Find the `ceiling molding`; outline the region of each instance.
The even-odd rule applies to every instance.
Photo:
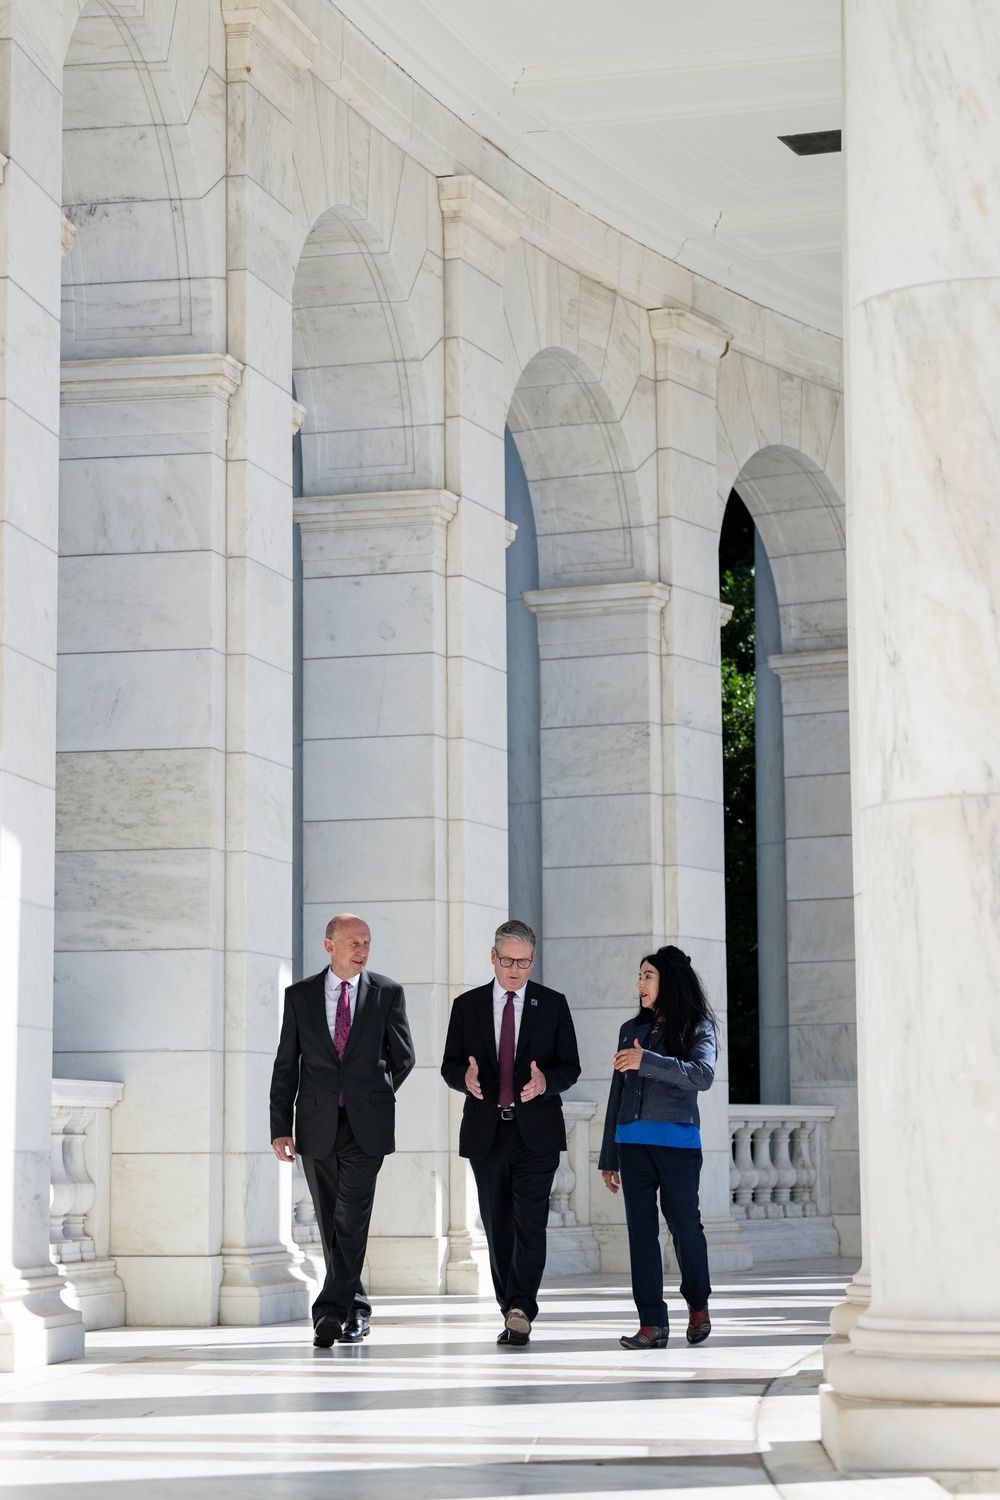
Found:
[[[823,46],[811,44],[720,49],[678,54],[652,59],[648,57],[598,58],[586,63],[572,62],[525,66],[513,84],[516,96],[599,90],[640,83],[658,84],[715,78],[722,79],[776,72],[799,74],[806,68],[831,69],[840,72],[840,39],[836,43]]]

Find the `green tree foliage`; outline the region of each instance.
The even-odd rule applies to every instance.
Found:
[[[735,493],[728,504],[720,547],[720,591],[723,602],[733,606],[733,615],[721,632],[727,964],[730,1096],[734,1103],[753,1103],[759,1101],[759,1031],[757,955],[757,888],[756,849],[754,524]]]

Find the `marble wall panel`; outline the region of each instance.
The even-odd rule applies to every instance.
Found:
[[[59,548],[60,557],[100,554],[130,554],[165,551],[190,552],[201,550],[221,551],[224,539],[222,512],[204,504],[204,491],[215,483],[210,470],[222,461],[216,456],[197,453],[161,453],[155,456],[63,460],[60,477]],[[170,498],[167,504],[152,506],[148,503],[150,493],[161,493]]]
[[[344,722],[343,705],[350,705],[351,723],[360,736],[444,735],[446,718],[443,687],[438,670],[438,658],[429,653],[398,656],[371,656],[358,659],[322,657],[305,661],[303,668],[303,698],[309,703],[310,725],[317,740],[336,738]]]
[[[64,951],[55,955],[56,1019],[54,1047],[60,1069],[86,1069],[90,1052],[150,1051],[156,1048],[183,1053],[217,1050],[221,1042],[221,1019],[208,1002],[209,995],[221,985],[222,953],[205,948],[188,950]],[[60,1076],[77,1076],[70,1072],[60,1072]]]
[[[388,575],[348,578],[308,578],[304,579],[304,609],[323,620],[311,639],[311,659],[336,656],[357,657],[403,652],[442,654],[444,646],[444,580],[428,572],[396,572]]]
[[[57,854],[56,873],[56,950],[148,949],[153,945],[186,949],[209,945],[218,933],[221,916],[220,856],[210,849],[168,850],[93,851]]]
[[[64,558],[60,566],[62,598],[59,620],[59,649],[66,653],[210,649],[220,638],[224,603],[223,560],[213,553],[161,553]]]
[[[388,737],[306,741],[304,747],[304,816],[307,822],[336,820],[346,810],[355,818],[434,818],[445,792],[442,742],[433,736],[398,736]]]
[[[188,848],[210,844],[221,790],[222,761],[218,753],[204,749],[182,750],[60,753],[57,762],[57,837],[60,850]]]
[[[816,836],[788,839],[786,845],[788,891],[797,899],[806,900],[827,897],[851,897],[853,893],[853,878],[851,838],[849,833],[836,836]]]
[[[116,1257],[145,1256],[193,1257],[202,1258],[217,1253],[221,1232],[221,1154],[194,1150],[178,1141],[173,1152],[114,1154],[112,1160],[111,1205],[111,1243]]]
[[[370,819],[308,822],[304,830],[304,863],[306,884],[315,902],[326,904],[331,912],[348,909],[371,900],[386,902],[426,899],[429,893],[439,900],[444,896],[443,881],[445,826],[443,820],[406,817],[397,819]]]
[[[614,868],[622,864],[652,861],[657,847],[656,811],[651,798],[645,792],[620,795],[582,795],[563,798],[551,795],[546,802],[546,836],[545,857],[548,868],[591,866]]]

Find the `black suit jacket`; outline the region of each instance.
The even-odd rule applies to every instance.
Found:
[[[406,1014],[404,991],[396,981],[366,970],[360,975],[354,1017],[342,1062],[337,1056],[325,1016],[325,969],[286,988],[282,1028],[272,1076],[270,1103],[271,1138],[294,1137],[298,1153],[322,1159],[332,1152],[338,1131],[338,1096],[342,1090],[349,1122],[358,1144],[368,1155],[383,1156],[394,1152],[395,1093],[414,1065],[415,1057]]]
[[[538,1152],[566,1149],[566,1135],[559,1095],[575,1083],[581,1071],[574,1027],[565,995],[529,981],[526,990],[515,1054],[514,1082],[516,1122],[526,1146]],[[493,1013],[493,980],[461,995],[453,1003],[441,1071],[447,1085],[467,1095],[460,1132],[460,1154],[477,1161],[488,1156],[497,1130],[499,1087],[498,1062]],[[532,1060],[546,1076],[546,1092],[525,1104],[520,1101],[520,1091],[529,1080]],[[465,1075],[471,1055],[476,1058],[484,1100],[477,1100],[465,1090]]]

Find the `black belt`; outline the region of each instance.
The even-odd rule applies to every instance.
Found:
[[[512,1122],[515,1118],[515,1110],[513,1105],[499,1108],[499,1118],[506,1122]]]

